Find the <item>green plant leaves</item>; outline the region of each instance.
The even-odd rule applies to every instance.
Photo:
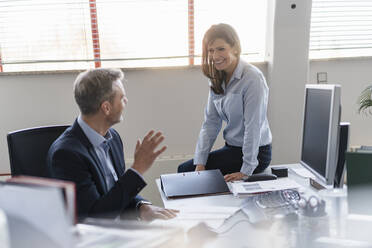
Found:
[[[368,110],[368,113],[371,114],[372,114],[372,109],[369,108],[372,107],[372,85],[370,86],[369,86],[365,89],[362,92],[359,98],[359,113],[363,112]]]

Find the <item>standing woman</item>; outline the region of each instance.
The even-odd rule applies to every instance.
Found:
[[[208,101],[205,111],[205,119],[200,132],[194,158],[178,166],[178,172],[197,171],[203,170],[220,169],[226,181],[239,180],[256,173],[261,172],[266,169],[271,161],[271,147],[272,137],[267,118],[268,91],[269,90],[262,72],[254,66],[240,59],[241,47],[237,33],[229,24],[217,24],[210,27],[204,35],[202,47],[202,69],[204,74],[209,80],[210,88]],[[226,126],[223,132],[225,146],[220,149],[210,152],[222,125],[222,121],[226,121]]]

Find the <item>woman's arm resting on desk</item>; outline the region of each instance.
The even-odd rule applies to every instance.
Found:
[[[205,170],[205,166],[200,164],[199,164],[197,165],[196,166],[195,171],[200,171]]]
[[[230,181],[242,180],[246,175],[241,172],[235,172],[237,173],[226,174],[224,177],[225,181],[229,182]]]

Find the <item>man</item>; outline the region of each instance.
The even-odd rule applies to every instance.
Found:
[[[65,131],[53,144],[48,152],[47,163],[53,177],[64,180],[72,181],[76,184],[77,198],[77,208],[79,218],[94,216],[114,218],[127,216],[136,212],[141,219],[150,220],[157,218],[167,219],[175,216],[175,211],[152,206],[150,202],[146,201],[137,194],[144,188],[146,184],[142,176],[151,166],[156,158],[166,150],[165,146],[156,150],[164,138],[161,132],[150,131],[142,141],[138,140],[135,148],[134,161],[132,167],[125,171],[123,145],[119,135],[111,126],[123,120],[122,113],[128,101],[122,82],[124,76],[121,70],[100,68],[86,71],[79,74],[74,83],[74,96],[81,113],[72,126]]]

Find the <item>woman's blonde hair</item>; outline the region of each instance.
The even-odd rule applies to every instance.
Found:
[[[240,58],[241,48],[240,41],[238,36],[235,30],[229,24],[219,23],[221,24],[212,25],[207,31],[204,36],[202,44],[202,70],[205,76],[209,78],[212,84],[211,88],[215,94],[223,94],[224,92],[223,87],[222,89],[222,84],[226,77],[226,73],[223,71],[219,71],[214,68],[213,62],[209,56],[208,49],[208,45],[215,41],[217,39],[222,39],[232,47],[236,49],[237,53],[236,55],[238,59]]]

